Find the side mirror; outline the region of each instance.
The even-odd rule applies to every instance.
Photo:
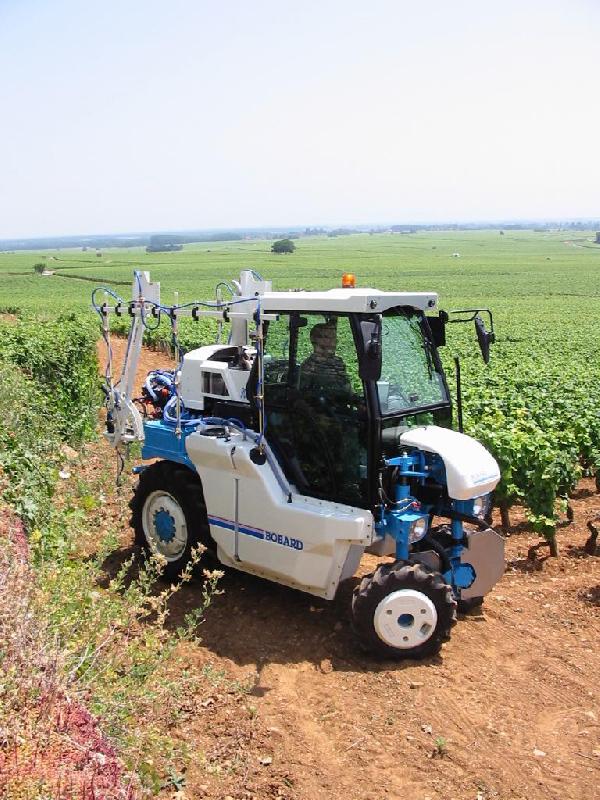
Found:
[[[366,320],[360,320],[360,329],[362,337],[363,345],[359,354],[359,375],[361,379],[375,381],[379,380],[381,374],[382,360],[381,329],[382,328],[381,317],[376,319]]]
[[[482,319],[478,314],[474,319],[475,329],[479,345],[484,363],[487,365],[490,359],[490,346],[495,340],[495,336],[493,332],[488,332]]]
[[[490,345],[495,342],[493,318],[491,310],[486,308],[476,308],[470,309],[452,310],[446,313],[447,321],[451,323],[468,323],[473,321],[475,325],[475,330],[483,359],[486,365],[490,362]],[[480,315],[482,313],[487,314],[489,319],[490,331],[487,331],[484,322]],[[454,314],[457,318],[451,318]]]

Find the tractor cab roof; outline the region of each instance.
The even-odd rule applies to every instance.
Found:
[[[410,307],[420,311],[433,310],[437,304],[438,294],[429,292],[385,292],[371,288],[336,288],[325,291],[288,291],[276,292],[268,291],[260,295],[261,310],[272,313],[288,311],[358,313],[380,313],[396,306]]]

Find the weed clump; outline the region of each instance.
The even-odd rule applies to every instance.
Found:
[[[164,566],[157,554],[142,562],[129,557],[113,577],[108,576],[104,564],[119,545],[114,530],[98,524],[101,505],[110,489],[104,474],[102,486],[88,486],[85,480],[60,469],[66,458],[82,460],[70,447],[94,436],[99,402],[95,348],[96,328],[69,316],[55,323],[22,322],[0,327],[0,384],[11,389],[0,394],[0,587],[0,795],[31,800],[58,796],[67,800],[101,796],[107,800],[130,800],[144,787],[158,793],[168,772],[179,775],[189,754],[169,737],[169,728],[193,702],[203,676],[189,673],[180,653],[183,642],[196,639],[202,618],[218,589],[219,571],[205,571],[198,604],[177,627],[169,624],[169,605],[181,586],[189,581],[203,551],[199,547],[177,584],[167,586],[159,581]],[[119,495],[120,517],[126,518],[123,499]]]
[[[5,530],[0,540],[0,789],[41,798],[41,787],[53,790],[67,780],[76,760],[81,774],[73,788],[78,790],[90,783],[100,788],[106,780],[107,798],[133,797],[141,785],[157,791],[167,770],[185,765],[188,754],[172,742],[167,731],[198,690],[205,676],[188,674],[178,649],[182,642],[196,639],[203,614],[217,592],[220,571],[205,571],[200,604],[176,627],[167,625],[170,600],[191,577],[203,551],[197,548],[179,583],[166,586],[158,582],[164,565],[156,555],[137,565],[130,557],[107,584],[103,563],[115,546],[114,538],[108,535],[93,558],[74,557],[77,548],[71,541],[51,558],[40,558],[34,542],[30,563],[20,555]],[[66,539],[84,535],[77,517],[62,529]],[[5,508],[3,518],[12,520]]]

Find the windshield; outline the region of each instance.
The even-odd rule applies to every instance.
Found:
[[[448,397],[442,374],[439,370],[433,347],[426,335],[422,315],[410,309],[396,308],[384,313],[382,321],[382,364],[381,377],[377,384],[381,414],[396,414],[446,402]]]

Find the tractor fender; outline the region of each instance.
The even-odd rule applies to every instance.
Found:
[[[458,500],[467,500],[487,494],[495,488],[501,477],[497,462],[485,447],[479,442],[471,437],[453,430],[433,425],[429,425],[409,429],[400,435],[400,445],[415,447],[423,451],[438,454],[443,461],[445,468],[448,494],[450,498]]]

